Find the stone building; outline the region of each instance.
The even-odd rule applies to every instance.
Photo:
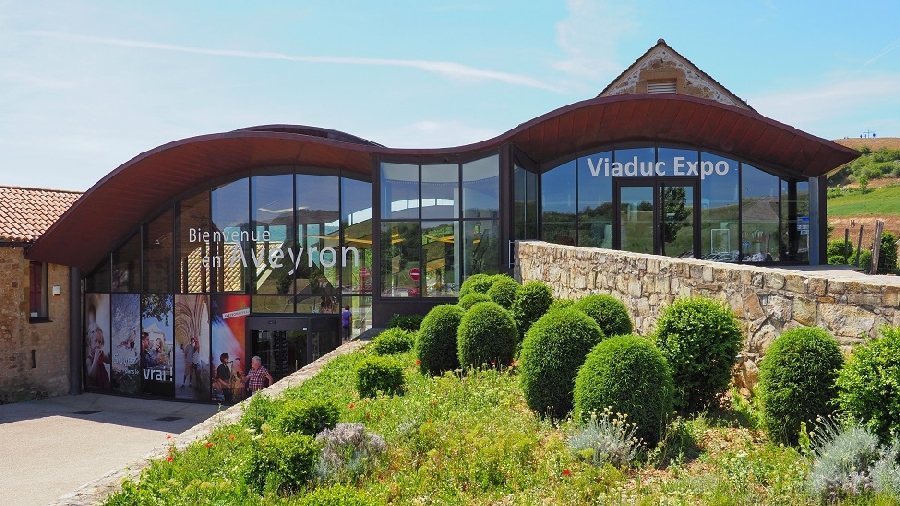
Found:
[[[26,258],[26,249],[58,219],[80,196],[81,192],[11,187],[0,187],[0,403],[66,394],[70,388],[70,286],[69,267],[57,264],[32,261]]]

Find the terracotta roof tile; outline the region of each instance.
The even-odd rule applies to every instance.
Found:
[[[82,194],[81,192],[34,188],[27,188],[4,186],[0,186],[0,243],[5,242],[23,243],[37,240]]]

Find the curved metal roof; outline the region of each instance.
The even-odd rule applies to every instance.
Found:
[[[617,95],[595,98],[565,106],[520,125],[492,139],[456,147],[432,149],[392,149],[339,131],[300,126],[271,125],[206,135],[171,142],[138,155],[111,172],[92,187],[29,249],[28,258],[90,269],[141,221],[165,204],[209,182],[245,172],[248,168],[281,165],[303,165],[342,169],[369,176],[377,160],[395,156],[462,157],[510,143],[539,164],[546,164],[594,147],[637,142],[682,144],[717,151],[797,177],[819,176],[857,157],[859,153],[745,109],[684,95]]]

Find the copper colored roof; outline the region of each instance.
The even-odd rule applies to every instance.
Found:
[[[413,156],[428,161],[462,161],[509,143],[546,169],[585,150],[634,143],[657,143],[700,147],[746,161],[788,176],[803,177],[819,176],[859,156],[859,152],[809,134],[746,109],[686,95],[644,95],[626,94],[595,98],[565,106],[520,125],[492,139],[458,147],[431,149],[395,149],[336,135],[310,135],[282,126],[206,135],[172,142],[136,156],[100,180],[28,250],[30,258],[90,269],[139,224],[171,201],[216,181],[246,173],[249,168],[284,165],[336,168],[370,177],[377,161]]]
[[[81,192],[33,188],[0,186],[0,243],[31,243],[39,238],[82,194]]]

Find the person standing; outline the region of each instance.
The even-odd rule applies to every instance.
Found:
[[[247,374],[244,380],[245,387],[250,395],[251,395],[274,383],[274,379],[264,366],[263,367],[261,359],[258,355],[251,358],[251,369]]]
[[[350,339],[351,332],[352,314],[349,305],[345,305],[341,313],[342,337],[343,340],[346,341]]]

